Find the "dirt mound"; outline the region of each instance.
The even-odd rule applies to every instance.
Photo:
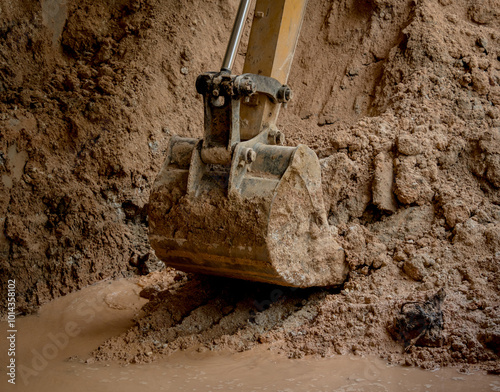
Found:
[[[0,1],[2,12],[0,47],[0,277],[3,288],[9,278],[16,278],[18,294],[18,310],[29,313],[48,300],[107,277],[149,271],[162,266],[151,251],[146,236],[146,206],[151,185],[163,160],[164,150],[171,134],[201,135],[202,115],[194,85],[196,72],[218,62],[235,3],[199,6],[175,1],[115,1],[102,4],[45,0],[40,3]],[[205,40],[218,43],[206,47]],[[218,21],[213,26],[209,16]]]
[[[104,344],[95,354],[100,359],[118,358],[128,362],[148,361],[177,349],[229,347],[241,351],[262,343],[289,356],[375,353],[396,362],[430,367],[465,364],[498,371],[500,305],[500,3],[495,0],[474,1],[310,0],[290,80],[296,99],[280,116],[280,125],[290,144],[307,143],[321,158],[324,194],[331,224],[337,227],[352,272],[343,288],[296,290],[215,279],[189,277],[169,269],[146,278],[144,295],[151,299],[133,330]],[[49,299],[107,276],[155,269],[158,263],[147,244],[145,211],[150,188],[158,170],[170,135],[200,136],[202,131],[201,102],[193,88],[197,73],[218,67],[237,2],[114,1],[103,4],[88,1],[67,3],[46,0],[40,5],[0,2],[3,13],[0,43],[0,200],[0,264],[2,284],[14,276],[18,282],[20,308],[28,312]],[[441,343],[404,346],[390,335],[403,303],[429,301],[443,288]]]

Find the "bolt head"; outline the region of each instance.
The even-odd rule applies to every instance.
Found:
[[[293,95],[292,91],[288,86],[284,85],[283,85],[279,90],[277,95],[278,101],[285,104],[292,99]]]
[[[246,148],[242,151],[243,159],[248,165],[256,160],[256,151],[251,148]]]
[[[272,145],[284,145],[285,143],[285,137],[283,133],[281,131],[277,130],[271,130],[268,135],[268,143]]]

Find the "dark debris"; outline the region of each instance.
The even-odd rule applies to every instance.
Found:
[[[443,321],[442,304],[445,297],[444,289],[440,289],[433,297],[424,302],[407,302],[402,305],[393,325],[389,327],[389,331],[395,339],[403,342],[405,351],[409,350],[414,345],[421,346],[434,347],[441,346],[443,342],[442,332],[443,328]]]

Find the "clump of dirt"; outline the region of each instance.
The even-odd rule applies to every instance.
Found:
[[[143,279],[144,295],[150,300],[130,331],[105,343],[93,354],[98,358],[136,362],[149,361],[182,348],[247,350],[260,343],[291,357],[353,353],[379,355],[395,363],[432,367],[450,365],[499,371],[500,299],[500,3],[496,0],[473,1],[313,0],[309,4],[289,82],[297,97],[281,115],[279,125],[291,145],[306,143],[321,157],[324,197],[330,224],[336,227],[351,270],[343,287],[298,290],[238,281],[190,276],[167,268]],[[17,5],[0,2],[4,14],[0,44],[0,176],[0,224],[1,280],[14,277],[19,281],[20,309],[33,310],[41,302],[107,276],[136,271],[139,260],[157,263],[146,242],[145,210],[151,185],[162,162],[170,133],[199,138],[202,131],[202,105],[193,88],[197,73],[217,68],[237,2],[127,1],[98,4],[89,1],[69,2],[61,36],[54,41],[54,25],[44,24],[43,7],[22,1]],[[439,306],[442,313],[439,344],[419,339],[406,347],[389,333],[405,302],[426,302],[442,288],[447,295]]]

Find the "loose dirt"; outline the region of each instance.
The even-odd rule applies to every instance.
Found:
[[[467,392],[471,390],[480,391],[491,391],[500,388],[500,380],[496,376],[486,375],[481,371],[466,374],[450,368],[429,372],[417,368],[393,366],[378,358],[349,355],[330,358],[307,358],[291,360],[278,354],[269,352],[264,345],[256,349],[240,353],[229,350],[201,353],[193,348],[158,359],[151,363],[123,366],[119,363],[97,362],[89,355],[89,348],[110,337],[123,332],[131,323],[131,317],[146,300],[139,297],[140,287],[131,278],[112,281],[104,281],[55,300],[41,307],[38,314],[17,319],[18,333],[16,350],[17,376],[15,385],[9,385],[9,391],[64,392],[70,390],[77,392],[93,391],[98,392],[121,391],[126,392],[223,390],[248,392],[255,391],[286,391],[389,392],[429,390]],[[3,338],[0,342],[0,352],[6,352],[9,341]],[[8,328],[7,322],[0,322],[0,331]],[[7,374],[1,373],[0,382],[6,383]],[[29,332],[36,329],[36,334]]]
[[[99,360],[118,359],[124,362],[149,362],[181,349],[213,350],[223,348],[240,351],[263,344],[286,356],[349,354],[375,354],[397,363],[431,368],[448,365],[499,372],[500,334],[500,6],[499,0],[470,1],[464,0],[414,1],[374,0],[310,1],[289,82],[297,97],[279,117],[289,144],[306,143],[321,157],[324,197],[330,224],[336,228],[351,271],[343,287],[300,290],[187,275],[164,267],[154,255],[147,242],[147,206],[150,189],[163,160],[170,135],[200,137],[202,133],[202,104],[193,87],[197,73],[218,68],[237,5],[237,1],[183,1],[127,0],[106,2],[45,0],[40,3],[0,0],[0,279],[4,296],[7,279],[17,279],[19,312],[32,313],[43,303],[101,279],[162,270],[143,278],[143,295],[150,300],[130,331],[101,345],[94,355]],[[428,327],[427,320],[417,323],[409,345],[397,334],[402,305],[412,301],[425,310],[442,288],[442,328]]]

